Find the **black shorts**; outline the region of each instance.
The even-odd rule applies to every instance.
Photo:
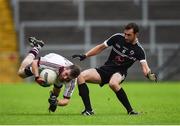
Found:
[[[116,69],[112,67],[106,66],[102,66],[98,68],[95,68],[99,74],[101,78],[101,82],[100,85],[101,87],[105,85],[103,84],[105,84],[109,83],[111,76],[115,73],[120,73],[121,75],[126,77],[127,73],[127,70],[119,69],[120,68],[117,69],[116,67]],[[121,81],[121,82],[122,83],[124,80]]]

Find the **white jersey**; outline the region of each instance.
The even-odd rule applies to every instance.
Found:
[[[73,63],[69,61],[69,60],[62,56],[54,53],[52,53],[45,55],[46,56],[40,58],[39,62],[39,66],[40,70],[42,68],[46,68],[54,70],[58,73],[59,72],[59,68],[61,67],[65,67],[68,66],[73,65]]]
[[[39,65],[39,69],[41,70],[46,68],[50,69],[54,71],[59,75],[59,70],[61,67],[65,67],[68,66],[73,65],[73,63],[69,61],[69,60],[62,56],[54,53],[50,53],[44,56],[45,57],[40,57],[38,65]],[[75,87],[76,79],[71,80],[70,82],[60,82],[58,79],[57,81],[54,85],[57,87],[60,87],[61,88],[63,84],[64,83],[65,85],[64,91],[64,95],[62,95],[66,98],[70,98],[73,92]]]

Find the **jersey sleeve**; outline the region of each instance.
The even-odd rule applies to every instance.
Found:
[[[63,97],[69,99],[70,99],[70,98],[72,95],[75,88],[76,80],[77,79],[74,79],[69,82],[65,84],[64,92]]]
[[[112,45],[116,42],[118,41],[119,37],[122,37],[122,34],[118,33],[111,36],[111,37],[104,41],[104,43],[106,46],[107,47]]]
[[[140,49],[138,56],[138,58],[137,59],[141,62],[146,62],[146,55],[144,49]]]

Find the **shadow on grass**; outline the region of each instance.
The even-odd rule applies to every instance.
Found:
[[[4,113],[6,114],[1,114],[3,117],[3,115],[6,116],[82,116],[80,117],[84,116],[79,113]],[[90,117],[97,116],[95,117],[100,116],[105,116],[103,117],[108,116],[127,116],[127,114],[125,113],[107,113],[109,114],[105,113],[97,113],[94,115]]]
[[[82,116],[78,113],[9,113],[5,114],[1,114],[1,115],[8,116]]]

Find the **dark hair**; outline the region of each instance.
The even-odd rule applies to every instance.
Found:
[[[69,65],[69,69],[71,69],[70,77],[73,78],[77,78],[79,76],[80,72],[80,67],[76,65],[71,65],[70,67]]]
[[[125,30],[133,29],[134,33],[135,33],[139,32],[139,28],[137,24],[135,23],[130,23],[125,26]]]

